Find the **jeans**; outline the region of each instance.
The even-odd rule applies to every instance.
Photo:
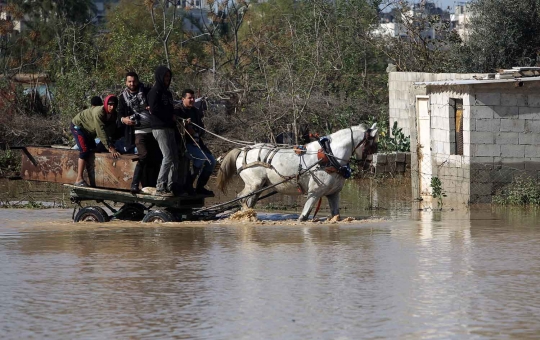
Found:
[[[192,160],[194,169],[202,169],[201,173],[199,174],[199,178],[198,182],[197,187],[201,187],[205,185],[210,177],[216,165],[216,161],[214,157],[210,152],[204,145],[201,150],[197,145],[190,143],[186,143],[187,153],[188,158]]]
[[[153,129],[152,134],[158,143],[160,149],[163,157],[157,181],[156,188],[159,191],[167,190],[172,191],[173,186],[178,182],[178,174],[179,164],[178,149],[175,137],[174,129],[170,128],[166,128],[164,129]]]
[[[134,145],[125,147],[125,139],[123,138],[119,138],[121,139],[116,140],[114,144],[115,149],[122,154],[137,154],[138,152],[137,147]]]

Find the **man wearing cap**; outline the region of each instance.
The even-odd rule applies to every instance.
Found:
[[[106,132],[105,126],[112,122],[116,122],[116,109],[118,102],[117,96],[110,95],[105,98],[103,106],[92,107],[77,114],[71,121],[70,128],[80,152],[79,154],[77,178],[75,182],[76,186],[88,186],[83,177],[83,173],[86,166],[87,160],[90,155],[91,150],[97,148],[94,140],[97,136],[114,158],[118,158],[120,154],[112,145],[110,136]]]
[[[90,102],[92,107],[101,106],[103,105],[103,103],[102,99],[98,96],[93,96]]]

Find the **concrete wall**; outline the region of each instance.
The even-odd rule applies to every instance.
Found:
[[[407,72],[390,72],[388,84],[389,88],[389,121],[391,128],[396,120],[399,127],[403,129],[403,133],[407,136],[411,135],[411,129],[409,112],[411,104],[414,106],[415,91],[410,88],[415,82],[434,81],[465,79],[471,79],[475,76],[482,77],[486,74],[467,74],[445,73],[436,74],[434,73]]]
[[[517,86],[518,82],[506,83],[491,83],[463,86],[428,86],[421,90],[429,96],[431,115],[431,134],[432,176],[439,177],[448,196],[444,202],[458,206],[474,203],[491,203],[493,195],[501,188],[511,183],[515,176],[520,175],[540,178],[540,81],[524,82],[522,86]],[[449,104],[452,98],[463,100],[463,155],[450,155],[450,147],[454,128],[451,108]],[[416,133],[412,130],[411,145],[416,141]],[[412,168],[417,157],[413,151]],[[418,169],[418,175],[422,176],[423,169]],[[414,114],[409,110],[409,116]],[[416,189],[413,185],[413,194]]]
[[[431,152],[432,158],[431,169],[432,177],[437,177],[441,180],[443,189],[448,196],[444,199],[445,204],[455,207],[460,207],[468,204],[470,197],[470,171],[471,147],[470,140],[471,126],[470,107],[471,95],[469,94],[470,88],[462,86],[446,86],[433,88],[429,87],[427,92],[430,99],[431,127]],[[463,155],[451,155],[451,144],[455,142],[455,137],[453,132],[455,131],[455,115],[454,108],[449,104],[452,99],[459,99],[463,100]],[[421,177],[424,169],[419,169]]]
[[[540,160],[540,81],[524,82],[522,86],[515,86],[519,83],[492,84],[478,85],[473,87],[474,93],[470,104],[471,112],[471,203],[490,203],[494,194],[501,188],[508,185],[517,175],[528,176],[539,179]]]
[[[372,155],[372,159],[370,163],[370,171],[374,174],[378,175],[389,174],[394,175],[399,174],[403,174],[411,168],[411,152],[392,152],[390,153],[378,153]]]

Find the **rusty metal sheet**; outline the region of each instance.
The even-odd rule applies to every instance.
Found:
[[[79,152],[75,150],[46,147],[27,147],[22,149],[23,153],[22,156],[21,177],[26,180],[60,183],[65,184],[73,184],[77,177],[77,168]],[[133,174],[136,164],[137,155],[122,155],[119,159],[114,159],[110,153],[93,153],[88,160],[87,170],[84,176],[86,181],[93,186],[100,188],[121,189],[129,189],[131,184]]]

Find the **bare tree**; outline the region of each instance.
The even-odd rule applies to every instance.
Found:
[[[175,25],[178,19],[178,5],[176,0],[145,0],[145,4],[149,9],[153,25],[157,38],[163,46],[167,67],[171,68],[169,52],[169,47],[171,35],[175,28]]]

